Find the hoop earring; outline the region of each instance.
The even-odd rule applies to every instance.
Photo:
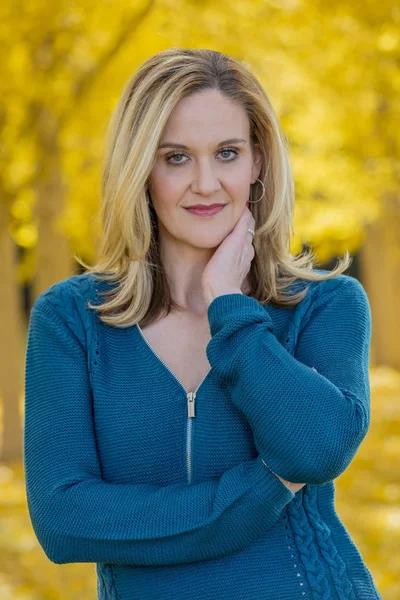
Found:
[[[256,203],[258,202],[264,197],[265,193],[265,186],[263,182],[259,179],[256,179],[257,182],[258,180],[261,184],[263,188],[263,192],[260,198],[256,200],[252,200],[248,199],[249,203]]]

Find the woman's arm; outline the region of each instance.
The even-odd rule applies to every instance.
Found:
[[[45,294],[39,297],[31,311],[26,355],[24,457],[28,508],[35,533],[48,558],[58,564],[77,562],[106,562],[122,564],[161,566],[213,559],[244,548],[259,538],[277,522],[284,507],[294,498],[294,494],[265,467],[260,457],[243,462],[226,471],[220,478],[189,485],[181,483],[166,486],[144,483],[121,484],[109,483],[102,479],[94,434],[92,394],[88,372],[86,351],[74,329],[74,320],[64,318],[60,303],[56,307]]]
[[[271,470],[290,482],[325,483],[339,476],[349,465],[368,430],[370,421],[369,356],[371,328],[371,315],[367,295],[358,280],[348,276],[339,276],[336,281],[327,279],[314,288],[315,297],[311,315],[299,335],[294,357],[287,351],[274,335],[272,321],[266,309],[253,298],[240,294],[228,294],[215,297],[207,309],[212,337],[207,347],[207,355],[212,368],[228,387],[234,404],[244,414],[253,430],[255,445]]]

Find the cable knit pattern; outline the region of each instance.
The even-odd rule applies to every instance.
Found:
[[[350,600],[355,600],[355,596],[353,586],[349,579],[345,564],[339,554],[337,549],[333,544],[329,529],[326,524],[322,521],[317,506],[317,497],[318,489],[310,487],[304,495],[304,504],[309,519],[315,530],[320,549],[322,554],[330,568],[336,588],[340,597],[347,598]]]
[[[106,564],[97,565],[98,588],[97,592],[99,598],[107,598],[107,600],[121,600],[121,597],[117,588],[117,585],[115,581],[114,574],[111,566]]]
[[[294,539],[294,543],[297,547],[300,559],[303,563],[306,575],[313,593],[312,597],[316,600],[329,600],[333,597],[330,592],[330,587],[325,574],[323,567],[319,558],[312,531],[307,522],[307,520],[301,500],[299,496],[299,500],[293,501],[288,509],[289,523],[292,529]]]
[[[234,600],[382,600],[369,571],[336,514],[333,503],[333,482],[350,464],[368,430],[370,421],[369,356],[371,317],[367,295],[358,280],[344,275],[321,282],[297,282],[290,292],[308,285],[308,293],[298,306],[285,309],[263,304],[242,294],[228,294],[215,298],[207,309],[211,338],[205,350],[212,369],[196,390],[188,390],[142,336],[137,326],[122,328],[106,326],[87,305],[101,302],[100,293],[111,285],[86,274],[71,277],[50,287],[35,301],[30,314],[26,359],[24,455],[28,509],[38,541],[53,563],[96,562],[98,600]],[[276,475],[307,484],[294,494]]]

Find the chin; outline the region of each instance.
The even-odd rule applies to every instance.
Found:
[[[185,239],[181,238],[180,241],[185,243],[189,245],[194,248],[201,250],[210,250],[218,247],[223,241],[225,236],[215,235],[216,236],[211,236],[206,241],[203,236],[201,239]]]
[[[204,243],[204,240],[201,244],[197,244],[194,242],[192,242],[192,246],[198,249],[205,250],[211,250],[219,247],[223,240],[220,241],[212,242],[211,241],[207,244]]]

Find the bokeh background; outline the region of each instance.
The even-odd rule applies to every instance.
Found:
[[[371,386],[371,428],[351,465],[336,481],[336,509],[370,569],[384,600],[399,600],[400,594],[400,203],[399,125],[400,121],[400,8],[393,0],[306,0],[235,0],[234,4],[219,0],[57,0],[33,0],[26,2],[7,0],[0,5],[0,142],[0,314],[1,318],[0,373],[0,600],[78,600],[96,598],[94,564],[55,565],[48,560],[34,536],[27,512],[22,455],[24,396],[24,359],[29,309],[37,296],[55,282],[81,271],[72,256],[74,252],[90,263],[94,258],[98,221],[100,165],[107,122],[127,79],[148,56],[171,46],[216,49],[245,62],[260,79],[276,109],[289,142],[296,187],[295,236],[291,245],[293,254],[312,246],[323,268],[331,269],[347,248],[354,259],[347,273],[359,279],[368,293],[373,317],[370,378]]]

